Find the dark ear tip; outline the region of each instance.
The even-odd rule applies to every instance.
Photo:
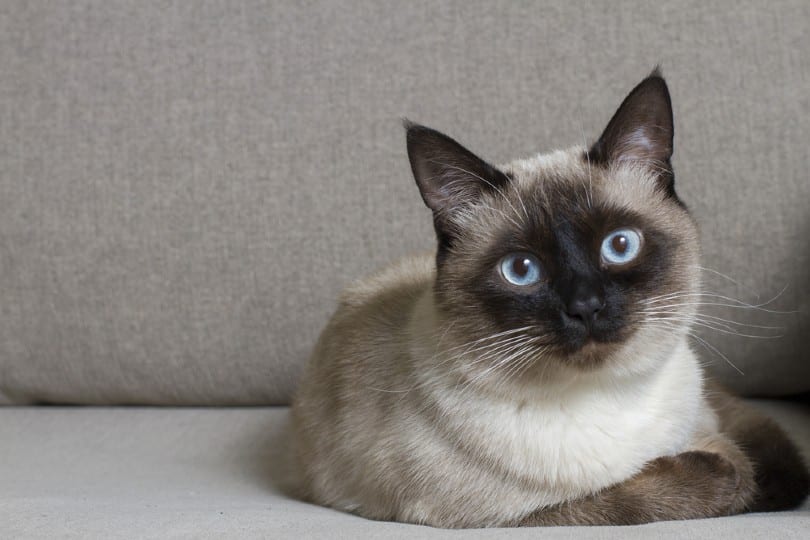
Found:
[[[442,139],[447,139],[447,137],[429,127],[413,122],[407,118],[403,118],[403,126],[406,131],[406,142],[409,148],[418,145],[422,146],[431,144],[431,141],[435,142]]]
[[[407,136],[409,137],[423,133],[427,133],[434,132],[432,129],[403,117],[402,120],[403,127],[405,128]]]
[[[402,124],[406,132],[406,144],[408,148],[409,156],[410,156],[413,145],[414,145],[423,126],[420,125],[412,121],[407,118],[403,117],[402,120]]]
[[[637,86],[630,94],[651,94],[661,96],[667,103],[671,103],[671,100],[668,85],[662,74],[660,65],[656,65],[652,72],[642,81]]]
[[[664,90],[668,93],[668,86],[662,72],[660,65],[656,65],[652,71],[639,85],[639,87],[658,87]]]

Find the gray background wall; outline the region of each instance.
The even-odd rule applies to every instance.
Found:
[[[676,116],[676,170],[679,192],[703,225],[705,265],[732,277],[736,283],[707,274],[708,289],[754,303],[784,292],[770,307],[801,313],[755,314],[747,310],[713,312],[755,324],[776,324],[787,328],[781,340],[759,340],[706,332],[702,334],[746,373],[741,377],[721,359],[703,350],[706,361],[732,387],[749,394],[785,394],[810,390],[810,365],[805,340],[810,331],[808,90],[810,86],[810,3],[802,1],[750,2],[569,2],[563,5],[492,1],[380,3],[372,2],[4,2],[0,9],[0,402],[249,404],[285,402],[341,287],[398,256],[433,245],[430,219],[410,176],[399,119],[404,115],[449,133],[496,163],[595,138],[627,91],[660,62],[671,86]]]

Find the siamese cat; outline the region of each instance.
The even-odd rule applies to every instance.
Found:
[[[607,525],[708,517],[797,507],[806,497],[810,480],[800,453],[775,422],[755,412],[708,381],[687,339],[700,295],[698,231],[694,220],[675,192],[672,166],[673,120],[668,87],[657,69],[630,92],[592,148],[575,147],[494,167],[437,130],[406,122],[408,156],[423,200],[432,211],[438,246],[435,254],[406,259],[349,288],[317,344],[293,402],[293,453],[304,499],[370,518],[455,528],[554,525]]]

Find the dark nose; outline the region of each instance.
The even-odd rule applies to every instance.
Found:
[[[578,290],[566,307],[566,312],[569,317],[575,320],[579,320],[588,327],[590,327],[597,315],[603,308],[605,303],[603,296],[590,290]]]

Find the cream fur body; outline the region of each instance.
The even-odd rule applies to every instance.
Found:
[[[696,223],[676,193],[672,168],[673,130],[671,103],[665,81],[656,70],[628,94],[596,143],[492,166],[449,137],[427,127],[406,122],[407,153],[421,197],[433,214],[437,252],[404,260],[348,289],[318,342],[293,402],[293,450],[302,498],[370,518],[451,527],[629,524],[730,515],[750,509],[773,510],[797,506],[810,490],[810,478],[796,449],[777,426],[703,380],[703,372],[688,342],[693,324],[714,328],[718,318],[698,315],[696,305],[708,303],[700,288],[699,241]]]
[[[452,329],[437,333],[444,325],[432,301],[433,257],[406,259],[348,292],[320,341],[294,405],[298,462],[305,495],[315,502],[375,518],[457,527],[506,525],[536,509],[579,497],[629,478],[655,457],[680,453],[716,429],[714,416],[702,398],[701,369],[683,336],[639,333],[618,352],[609,367],[592,372],[556,371],[544,377],[545,385],[497,387],[480,378],[473,384],[459,384],[466,376],[443,357],[455,346]]]

